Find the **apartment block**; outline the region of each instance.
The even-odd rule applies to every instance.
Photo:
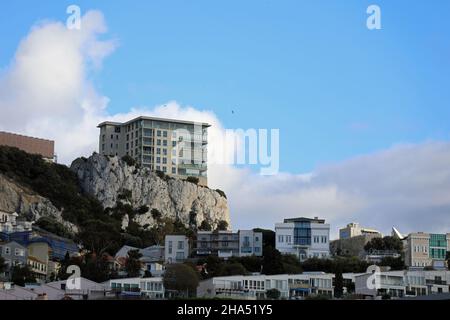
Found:
[[[302,217],[299,218],[285,219],[283,223],[278,223],[275,225],[276,239],[276,249],[285,254],[291,254],[295,255],[301,260],[303,260],[314,257],[321,258],[327,258],[330,254],[329,233],[330,235],[330,225],[325,223],[325,220],[316,217],[313,219]]]
[[[194,254],[197,256],[215,255],[221,258],[228,258],[234,256],[248,256],[253,255],[258,256],[262,256],[262,233],[251,230],[239,230],[238,232],[228,231],[198,231],[194,250]]]
[[[37,154],[41,156],[45,159],[52,162],[55,158],[54,145],[54,141],[32,137],[12,133],[4,132],[0,132],[0,145],[15,147],[24,151],[31,154]]]
[[[419,232],[415,233],[411,233],[404,239],[405,263],[409,268],[422,268],[426,267],[443,268],[447,267],[445,261],[447,253],[450,249],[449,245],[450,241],[450,234],[434,234]]]
[[[197,177],[201,185],[207,185],[207,130],[210,125],[206,123],[198,123],[194,122],[141,116],[124,123],[112,122],[107,121],[99,124],[100,131],[99,142],[99,151],[102,155],[123,157],[127,155],[135,159],[138,164],[151,170],[160,171],[176,177],[185,178],[189,176]]]

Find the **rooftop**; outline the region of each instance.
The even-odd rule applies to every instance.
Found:
[[[318,217],[314,217],[314,219],[309,218],[305,217],[300,217],[296,218],[290,218],[284,219],[284,223],[288,223],[303,222],[312,222],[324,224],[325,223],[325,219],[319,219]]]
[[[134,122],[138,120],[151,120],[158,121],[175,123],[188,124],[200,124],[203,126],[210,127],[211,125],[207,123],[198,122],[192,121],[181,120],[162,118],[144,116],[140,116],[140,117],[135,118],[123,123],[119,122],[107,121],[105,121],[101,123],[97,126],[99,128],[108,125],[122,126]]]

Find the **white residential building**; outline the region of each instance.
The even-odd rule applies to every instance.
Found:
[[[330,254],[330,245],[329,241],[330,229],[330,225],[325,223],[325,220],[316,218],[312,219],[303,217],[301,218],[285,219],[283,223],[278,223],[275,225],[276,239],[276,249],[285,254],[292,254],[297,256],[301,260],[303,260],[314,257],[321,258],[327,258]]]
[[[277,289],[280,293],[282,299],[295,298],[302,298],[311,295],[323,294],[332,297],[333,293],[333,274],[328,274],[321,272],[306,273],[291,275],[286,274],[276,275],[263,275],[215,277],[200,282],[197,292],[198,297],[212,298],[215,297],[224,297],[240,299],[262,299],[266,298],[266,292],[271,289]]]
[[[160,277],[152,277],[150,278],[127,278],[110,280],[105,283],[109,290],[118,295],[131,296],[141,296],[153,299],[163,299],[165,296],[165,291],[163,283],[163,279]]]
[[[236,232],[229,230],[224,230],[222,231],[198,231],[194,251],[193,249],[195,255],[200,256],[214,255],[226,259],[235,256],[239,257],[255,255],[256,256],[262,256],[263,240],[263,234],[260,232],[256,232],[252,230],[239,230]]]
[[[182,262],[189,257],[189,240],[186,236],[182,235],[165,235],[165,263],[178,263]]]
[[[380,297],[384,295],[388,295],[395,298],[401,298],[407,296],[421,296],[444,293],[449,293],[450,275],[450,271],[413,271],[404,270],[400,271],[390,271],[374,273],[366,273],[355,275],[355,293],[358,294],[375,298]]]

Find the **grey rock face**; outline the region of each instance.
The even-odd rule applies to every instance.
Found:
[[[94,153],[90,158],[78,158],[72,163],[71,168],[78,176],[83,191],[94,196],[103,204],[104,208],[112,208],[116,205],[119,195],[128,190],[132,192],[130,203],[135,209],[145,205],[149,207],[149,211],[145,214],[137,215],[134,220],[142,226],[147,224],[152,225],[154,222],[150,212],[152,208],[161,211],[163,217],[177,218],[186,225],[193,221],[199,225],[204,220],[208,221],[214,228],[220,220],[227,221],[231,228],[227,199],[220,195],[217,191],[175,178],[162,179],[155,173],[146,168],[136,168],[128,165],[117,157],[107,157]],[[128,220],[124,219],[123,224],[127,226]]]
[[[70,222],[65,221],[62,217],[62,212],[55,207],[49,200],[36,194],[27,188],[19,184],[0,174],[0,210],[7,212],[17,212],[20,218],[30,221],[36,221],[40,218],[45,216],[50,217],[61,223],[73,233],[78,232],[78,228]]]

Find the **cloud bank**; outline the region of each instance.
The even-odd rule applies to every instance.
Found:
[[[258,227],[273,228],[275,223],[287,217],[303,216],[324,218],[332,224],[332,235],[337,236],[337,228],[354,221],[387,233],[396,225],[402,232],[419,231],[450,232],[450,142],[427,142],[414,145],[398,145],[375,153],[354,158],[334,165],[317,168],[314,172],[301,175],[282,173],[272,176],[261,176],[247,169],[240,169],[227,165],[211,165],[208,172],[210,187],[223,189],[228,195],[234,229]],[[77,157],[89,155],[98,148],[98,130],[95,125],[105,120],[124,121],[137,116],[143,115],[200,121],[212,124],[209,134],[209,153],[220,153],[223,148],[224,129],[219,120],[212,111],[199,110],[172,102],[156,107],[136,107],[125,113],[108,114],[109,99],[98,92],[90,79],[95,72],[99,72],[103,60],[117,48],[117,41],[99,39],[107,30],[103,15],[97,11],[90,11],[83,17],[81,30],[67,30],[62,22],[48,22],[35,25],[19,45],[13,61],[0,78],[0,130],[6,130],[55,140],[59,161],[68,164]]]

